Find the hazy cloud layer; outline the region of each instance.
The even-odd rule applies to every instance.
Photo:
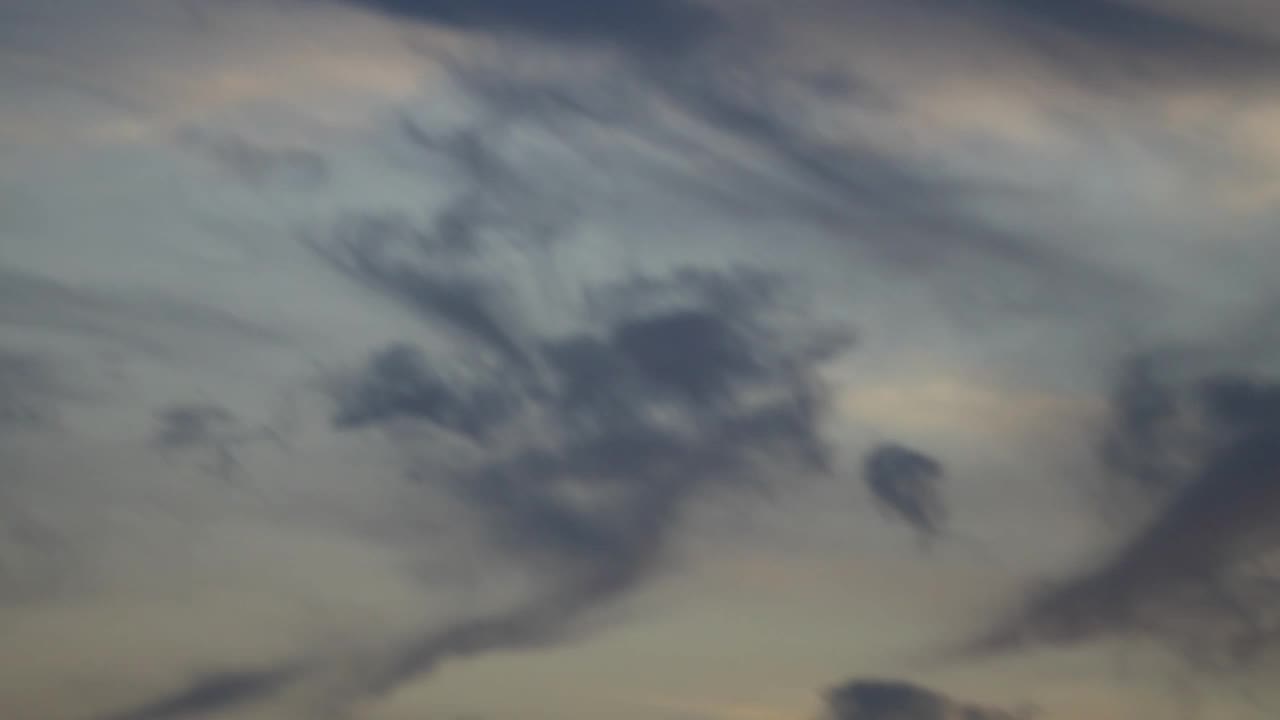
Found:
[[[203,454],[202,466],[215,475],[224,479],[232,479],[243,470],[237,454],[249,445],[266,441],[280,443],[280,436],[270,427],[249,427],[226,408],[217,405],[199,404],[178,404],[156,412],[156,427],[152,441],[152,445],[163,452]]]
[[[38,356],[30,353],[0,352],[0,429],[18,429],[44,425],[55,418],[54,399],[58,393],[59,383],[46,363]]]
[[[1202,676],[1207,720],[1247,720],[1258,713],[1226,686],[1269,674],[1276,662],[1280,349],[1276,199],[1280,199],[1280,14],[1267,3],[1166,0],[829,2],[407,0],[0,2],[0,573],[0,624],[13,639],[0,654],[0,693],[33,720],[477,716],[753,719],[811,716],[799,693],[838,672],[913,679],[852,681],[825,696],[831,718],[1011,718],[1009,696],[1044,706],[1046,718],[1166,718],[1165,655],[1229,672]],[[1135,676],[1112,673],[1109,647],[1134,653]],[[935,550],[923,555],[900,542],[908,531]]]

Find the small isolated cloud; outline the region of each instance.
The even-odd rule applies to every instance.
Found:
[[[938,486],[944,472],[941,463],[924,453],[896,443],[883,443],[872,449],[864,459],[863,472],[866,483],[876,501],[889,512],[912,527],[927,542],[943,531],[946,520],[946,508]]]
[[[938,692],[908,682],[876,679],[859,679],[850,681],[828,691],[826,695],[827,720],[1028,720],[1029,713],[1017,714],[960,702]]]

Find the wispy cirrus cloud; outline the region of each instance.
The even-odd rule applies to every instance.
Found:
[[[1277,537],[1271,526],[1280,505],[1275,477],[1280,464],[1280,389],[1273,381],[1232,374],[1208,374],[1180,382],[1154,375],[1148,358],[1139,358],[1116,390],[1114,428],[1102,450],[1121,481],[1137,483],[1155,509],[1145,512],[1128,509],[1126,514],[1147,517],[1135,532],[1087,570],[1039,593],[974,647],[979,652],[1000,651],[1035,643],[1077,643],[1115,634],[1151,633],[1209,666],[1239,667],[1268,660],[1280,631],[1271,609],[1277,588],[1274,561]]]
[[[978,624],[977,651],[1053,649],[1144,630],[1257,664],[1272,645],[1273,456],[1275,219],[1265,201],[1279,169],[1269,140],[1276,37],[1264,7],[1250,28],[1218,9],[1153,0],[796,3],[363,0],[217,4],[125,0],[109,7],[55,0],[7,12],[0,67],[0,224],[0,424],[68,417],[67,433],[5,433],[5,542],[23,543],[2,619],[23,631],[0,676],[49,679],[21,689],[41,719],[87,717],[134,704],[121,718],[332,712],[374,718],[474,706],[486,715],[530,681],[517,671],[488,684],[470,673],[519,661],[575,670],[573,688],[535,673],[549,717],[586,716],[583,686],[676,698],[700,683],[785,698],[834,666],[893,669],[884,648],[933,657]],[[833,717],[1015,717],[906,682],[865,679],[829,695]],[[778,564],[751,592],[699,595],[766,543]],[[1196,371],[1125,361],[1135,350],[1202,341]],[[285,393],[297,402],[290,452],[254,452]],[[54,651],[70,634],[138,661],[119,673]],[[713,649],[767,646],[771,652],[683,672],[673,657],[695,644]],[[940,549],[926,557],[904,551],[871,512],[877,503]],[[1026,683],[1069,718],[1078,673]],[[61,401],[82,370],[105,390],[93,409]],[[992,551],[981,561],[947,552],[955,529]],[[995,663],[967,667],[1002,688],[1014,671]],[[200,471],[254,478],[254,483],[186,482]],[[1108,676],[1096,692],[1118,699],[1140,691]],[[689,619],[710,611],[741,620],[734,628]],[[174,668],[257,668],[228,674],[174,673]],[[643,633],[611,644],[599,627]],[[55,599],[43,581],[75,575]],[[1028,577],[1058,580],[1028,596]]]
[[[475,2],[452,0],[348,0],[354,4],[405,19],[437,24],[445,27],[501,33],[513,32],[572,42],[576,41],[604,43],[655,54],[677,52],[696,43],[716,27],[717,17],[712,8],[696,0],[621,0],[606,5],[578,0],[557,0],[533,4],[510,0],[482,0]]]

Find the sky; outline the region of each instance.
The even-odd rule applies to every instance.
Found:
[[[1280,8],[1267,0],[336,0],[0,0],[0,714],[11,720],[1092,720],[1254,720],[1280,709],[1280,326]]]

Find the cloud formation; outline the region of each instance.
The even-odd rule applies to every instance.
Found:
[[[486,457],[447,481],[455,494],[489,525],[494,538],[514,555],[545,569],[549,584],[513,611],[463,621],[413,640],[371,683],[371,691],[384,693],[452,658],[552,642],[591,612],[633,588],[654,570],[688,500],[713,489],[768,477],[763,467],[813,473],[826,469],[821,408],[813,394],[816,366],[831,355],[766,342],[755,309],[735,307],[722,310],[696,305],[647,315],[618,317],[602,337],[590,333],[544,340],[534,365],[546,373],[527,372],[525,361],[500,369],[466,396],[505,398],[504,411],[478,415],[465,410],[476,406],[421,380],[421,369],[399,374],[402,393],[390,406],[452,433],[461,428],[474,438],[521,416],[538,418],[561,435],[550,445]],[[407,361],[422,357],[400,346],[379,354],[360,388],[384,381],[388,357]],[[682,279],[712,277],[686,272],[669,285],[656,282],[650,291],[680,296]],[[426,467],[412,469],[417,478],[430,483],[441,471]],[[367,425],[391,417],[367,414]]]
[[[266,441],[280,444],[280,437],[269,427],[249,427],[226,408],[210,404],[178,404],[156,411],[156,425],[152,441],[153,447],[163,452],[200,452],[207,455],[206,470],[212,474],[225,480],[233,479],[244,470],[237,454],[250,445]]]
[[[277,691],[290,679],[288,672],[273,670],[260,672],[232,672],[211,674],[197,679],[187,688],[171,696],[159,699],[142,707],[106,717],[102,720],[178,720],[191,717],[216,715],[231,711]]]
[[[711,9],[696,0],[619,0],[605,4],[595,3],[588,0],[551,0],[547,2],[532,3],[508,0],[347,0],[353,4],[406,19],[426,22],[467,31],[514,32],[560,40],[603,43],[655,53],[679,51],[697,42],[714,29],[717,18]]]
[[[16,639],[0,655],[0,694],[20,693],[39,720],[102,716],[103,703],[176,667],[260,669],[194,677],[186,690],[142,699],[127,720],[267,713],[287,717],[447,714],[472,706],[487,718],[536,683],[541,715],[644,720],[616,698],[743,690],[766,704],[840,661],[883,668],[887,648],[928,656],[976,612],[1014,598],[962,657],[1149,635],[1225,667],[1260,667],[1280,636],[1274,530],[1280,428],[1274,202],[1279,175],[1276,10],[1248,0],[930,0],[772,3],[711,0],[349,0],[207,3],[0,0],[0,168],[0,392],[2,624]],[[833,717],[1009,717],[910,683],[863,679],[831,692]],[[1142,691],[1102,670],[1084,680],[1072,670],[1026,683],[1063,717],[1093,717]],[[870,500],[925,541],[951,534],[952,517],[993,563],[908,553],[866,510]],[[257,423],[289,395],[291,453],[255,452],[275,435]],[[601,639],[632,601],[643,602],[635,635]],[[971,665],[980,687],[1007,687],[1008,665]],[[1197,358],[1132,351],[1203,339]],[[680,666],[695,646],[742,662]],[[781,699],[778,711],[736,706],[722,714],[799,715]],[[255,483],[189,482],[194,470]],[[1058,579],[1028,596],[1029,577]],[[397,691],[430,674],[422,693]]]
[[[908,682],[876,679],[855,679],[830,690],[826,693],[827,715],[830,720],[1029,720],[1030,714],[1018,714],[962,703],[937,692]]]
[[[0,430],[28,428],[45,425],[53,420],[55,414],[50,396],[57,394],[59,384],[46,364],[48,360],[29,353],[0,351]]]
[[[943,474],[942,465],[936,460],[920,452],[899,444],[885,443],[874,447],[864,458],[863,473],[866,483],[876,501],[919,533],[925,542],[934,539],[944,528],[946,510],[938,486]]]
[[[1165,493],[1149,521],[1094,568],[1043,591],[977,645],[979,652],[1000,651],[1028,643],[1077,643],[1110,634],[1153,633],[1208,663],[1246,664],[1266,657],[1280,634],[1280,621],[1272,609],[1279,596],[1274,561],[1280,542],[1273,525],[1280,510],[1280,386],[1268,380],[1236,375],[1213,374],[1158,391],[1151,387],[1147,366],[1138,365],[1120,387],[1117,424],[1138,440],[1125,447],[1134,455],[1122,467],[1137,470],[1136,480]],[[1178,404],[1195,413],[1195,435],[1161,443],[1150,430]],[[1194,463],[1185,478],[1164,469]]]

